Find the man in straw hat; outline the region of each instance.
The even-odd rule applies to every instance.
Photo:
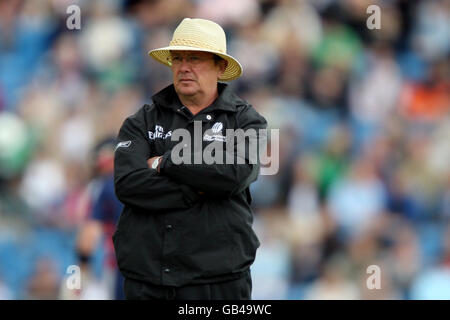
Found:
[[[245,153],[243,161],[205,163],[202,158],[199,163],[197,156],[214,145],[217,152],[225,148],[228,129],[241,129],[245,132],[266,129],[266,120],[247,102],[235,95],[227,85],[218,81],[229,81],[241,77],[242,67],[238,61],[226,53],[226,38],[223,29],[213,21],[185,18],[176,29],[169,46],[149,51],[150,56],[171,68],[173,75],[173,83],[153,96],[151,105],[145,105],[135,114],[124,121],[119,133],[119,141],[115,153],[115,192],[124,207],[113,238],[119,268],[125,278],[124,287],[126,299],[251,299],[251,285],[250,267],[254,260],[259,242],[252,228],[251,194],[248,187],[258,177],[259,161],[249,162],[249,153]],[[188,161],[176,161],[173,151],[180,146],[174,138],[180,132],[189,134],[189,140],[183,140],[181,153],[188,156]],[[235,149],[239,148],[233,137],[231,146]],[[189,147],[194,144],[194,151]]]

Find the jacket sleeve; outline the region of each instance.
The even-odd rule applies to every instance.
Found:
[[[155,170],[148,167],[147,161],[151,155],[150,145],[145,137],[146,128],[144,124],[144,107],[134,115],[126,119],[119,132],[118,138],[119,142],[115,149],[114,168],[114,183],[116,195],[120,201],[126,205],[136,206],[147,210],[180,209],[191,207],[197,201],[199,197],[197,193],[193,188],[176,182],[167,176],[158,174]]]
[[[237,152],[238,146],[236,138],[233,143],[233,152],[228,154],[233,160],[231,164],[226,159],[227,152],[224,150],[224,159],[223,164],[194,164],[193,160],[190,164],[183,163],[179,164],[175,164],[171,161],[170,152],[165,152],[161,165],[161,172],[165,175],[181,183],[187,184],[198,190],[211,195],[228,197],[241,192],[248,188],[251,183],[256,180],[259,173],[259,156],[257,151],[253,153],[252,161],[250,161],[249,140],[245,140],[244,144],[240,143],[239,149],[246,151],[243,153]],[[261,137],[259,137],[259,129],[266,129],[267,125],[267,121],[248,104],[237,115],[237,127],[245,132],[250,129],[254,129],[255,134],[253,142],[257,143]],[[237,162],[239,154],[241,162]],[[195,159],[194,152],[191,159]],[[224,149],[225,149],[224,143],[222,143]]]

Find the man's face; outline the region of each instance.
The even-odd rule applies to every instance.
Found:
[[[216,92],[218,77],[224,72],[226,65],[226,61],[216,62],[212,53],[196,51],[171,51],[171,60],[172,64],[171,68],[173,73],[173,81],[177,94],[188,97],[197,95],[199,96],[203,95],[208,96]]]

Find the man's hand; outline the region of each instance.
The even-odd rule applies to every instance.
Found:
[[[148,163],[149,168],[153,168],[152,167],[153,162],[157,160],[160,156],[156,156],[151,158],[150,157],[147,161],[147,165]],[[160,161],[157,167],[157,172],[159,173],[160,171],[160,167],[161,161]],[[199,195],[204,195],[204,192],[202,191],[197,191]]]
[[[153,168],[152,167],[153,162],[159,158],[161,156],[156,156],[154,157],[153,157],[147,160],[147,165],[148,163],[149,168]],[[157,169],[158,174],[160,172],[160,168],[161,160],[158,165],[156,171]]]

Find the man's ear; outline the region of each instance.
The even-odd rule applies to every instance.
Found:
[[[221,77],[225,71],[228,64],[228,61],[224,59],[223,59],[219,61],[219,77]]]

